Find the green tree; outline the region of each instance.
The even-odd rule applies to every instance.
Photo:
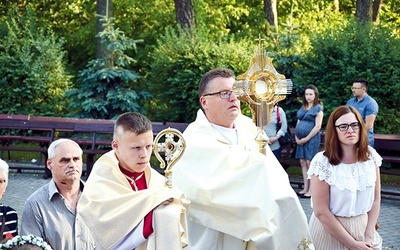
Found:
[[[262,44],[267,48],[277,71],[294,80],[294,91],[282,104],[292,118],[300,104],[296,100],[303,93],[304,82],[303,75],[311,72],[303,66],[313,62],[307,62],[312,54],[322,52],[316,47],[315,36],[325,37],[332,33],[332,29],[343,30],[356,13],[356,1],[350,0],[331,1],[317,0],[277,0],[278,34],[270,29],[263,10],[263,1],[254,0],[195,1],[193,3],[197,29],[204,30],[202,37],[211,44],[220,44],[210,53],[217,54],[216,50],[221,50],[220,54],[225,53],[223,46],[227,43],[242,44],[242,39],[252,41],[246,50],[253,51],[254,40],[260,35],[267,40]],[[68,51],[66,63],[72,70],[75,89],[80,89],[82,81],[77,81],[78,72],[85,67],[90,60],[95,58],[96,15],[96,5],[94,1],[84,0],[47,1],[39,0],[4,0],[0,6],[0,39],[5,35],[7,28],[4,21],[7,16],[7,10],[13,6],[17,6],[19,12],[23,13],[28,5],[34,10],[36,23],[50,26],[56,35],[64,38],[63,48]],[[140,62],[124,67],[128,70],[132,70],[144,77],[135,81],[135,90],[145,89],[150,81],[155,96],[166,84],[153,75],[155,65],[162,65],[167,57],[175,58],[170,55],[160,56],[156,53],[164,53],[157,41],[164,41],[165,29],[174,29],[177,25],[174,1],[113,0],[113,14],[116,24],[127,37],[137,37],[145,41],[136,45],[138,49],[127,49],[124,53]],[[400,0],[373,0],[382,2],[379,18],[380,26],[391,32],[398,39],[400,35]],[[200,65],[221,65],[218,57],[199,56],[199,61],[208,58],[209,62],[194,62],[198,57],[181,57],[180,68],[173,71],[165,72],[163,79],[173,79],[185,82],[188,75],[174,73],[179,70],[186,71],[186,65]],[[157,105],[166,108],[168,99],[153,98],[151,103],[146,103],[146,109],[152,114]],[[253,52],[246,56],[240,54],[241,60],[238,65],[246,65],[242,70],[234,70],[239,75],[248,65],[248,61]],[[385,60],[389,66],[393,57],[389,55]],[[315,63],[314,67],[323,69],[326,65]],[[200,69],[194,78],[200,77],[204,72]],[[396,101],[390,96],[384,99],[394,103]],[[331,94],[323,99],[328,105]],[[181,38],[183,43],[185,39],[192,42],[192,38]],[[384,113],[382,107],[377,119]],[[179,52],[188,50],[182,49],[174,48]],[[165,109],[165,113],[169,113],[170,109]],[[230,53],[236,53],[233,48]],[[204,50],[211,51],[211,47]],[[346,29],[349,33],[354,31]],[[203,53],[194,51],[191,53]],[[238,68],[242,66],[232,66]]]
[[[135,65],[131,65],[139,72],[142,70],[146,71],[148,56],[156,42],[166,27],[174,27],[177,23],[174,8],[174,1],[167,1],[163,0],[159,1],[137,0],[114,0],[114,17],[119,28],[129,37],[137,37],[143,40],[143,43],[137,44],[138,49],[135,58],[142,63]]]
[[[228,40],[212,41],[202,31],[193,31],[193,33],[168,29],[166,33],[161,37],[156,47],[150,56],[152,60],[151,66],[145,84],[154,95],[154,97],[146,107],[149,112],[149,116],[152,120],[163,121],[190,122],[194,120],[197,111],[200,107],[198,99],[198,84],[203,74],[209,70],[218,67],[224,67],[232,69],[238,75],[244,73],[248,68],[250,59],[256,50],[257,46],[256,42],[248,42],[244,40],[240,42],[236,42],[232,39]]]
[[[73,78],[77,74],[79,70],[84,68],[87,62],[91,59],[95,57],[95,47],[94,38],[96,35],[96,6],[92,0],[74,0],[54,1],[32,0],[27,1],[23,0],[2,0],[0,7],[0,27],[2,19],[7,18],[7,10],[13,8],[17,10],[20,15],[26,12],[26,8],[30,8],[33,12],[36,23],[51,28],[54,33],[57,37],[62,37],[64,41],[63,46],[63,50],[67,51],[65,59],[69,62],[67,64],[69,71],[73,73]],[[1,34],[1,26],[0,31]]]
[[[28,8],[24,15],[18,15],[13,9],[9,13],[10,19],[6,21],[7,35],[0,42],[0,83],[0,99],[1,97],[0,110],[1,113],[9,113],[39,115],[50,115],[57,116],[64,115],[66,111],[65,107],[67,102],[64,96],[65,91],[71,86],[71,77],[65,69],[65,53],[62,48],[63,41],[57,38],[55,34],[49,28],[37,24],[32,11]]]
[[[97,33],[98,33],[102,32],[104,28],[105,28],[103,24],[103,20],[102,20],[104,16],[108,18],[112,17],[113,4],[112,0],[97,0],[96,9],[97,14],[96,19],[96,27]],[[108,51],[104,48],[105,44],[103,44],[100,36],[97,36],[96,43],[96,58],[100,59],[101,58],[105,57],[104,53]]]
[[[123,112],[132,111],[144,112],[141,102],[145,100],[149,95],[146,91],[135,90],[133,86],[140,76],[134,71],[124,68],[136,61],[124,53],[126,49],[136,49],[136,43],[141,42],[140,40],[134,40],[126,37],[122,31],[115,27],[113,18],[102,17],[104,27],[103,31],[98,34],[108,53],[104,53],[104,58],[93,60],[89,62],[86,69],[82,70],[79,74],[82,84],[80,88],[71,90],[67,93],[70,98],[74,100],[70,106],[81,117],[103,119],[111,119],[115,118]]]
[[[352,97],[350,87],[354,79],[362,77],[367,79],[370,83],[368,93],[371,96],[378,102],[380,109],[374,126],[377,133],[398,133],[400,130],[400,119],[397,114],[400,101],[393,93],[400,93],[400,40],[393,33],[391,29],[381,26],[360,26],[354,21],[343,27],[333,27],[325,33],[315,36],[312,40],[312,49],[305,56],[296,79],[297,84],[296,86],[298,93],[302,93],[306,85],[310,83],[315,84],[319,89],[325,108],[325,115],[324,120],[326,123],[327,117],[334,108],[340,105],[344,105],[348,99]]]

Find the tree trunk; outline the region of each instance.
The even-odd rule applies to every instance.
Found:
[[[195,27],[195,14],[193,4],[193,0],[174,0],[175,6],[176,15],[176,19],[182,29],[191,29]]]
[[[365,23],[371,21],[372,21],[372,0],[357,0],[356,5],[356,16],[360,24],[361,23]]]
[[[373,3],[372,20],[373,22],[378,23],[379,23],[379,15],[380,13],[383,0],[374,0]]]
[[[109,19],[112,15],[112,9],[113,3],[112,5],[112,0],[97,0],[96,13],[96,14],[101,16],[102,17],[97,16],[96,19],[96,26],[97,34],[103,31],[103,24],[100,20],[101,18],[105,16]],[[100,59],[105,57],[106,50],[104,48],[100,37],[96,37],[96,59]]]
[[[334,10],[337,12],[339,12],[339,0],[334,0]]]
[[[277,12],[277,0],[264,0],[264,13],[267,20],[270,25],[274,27],[276,33],[278,31],[278,27]]]

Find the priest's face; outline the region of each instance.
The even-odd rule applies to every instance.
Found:
[[[200,102],[205,112],[207,119],[212,123],[221,126],[229,128],[233,128],[235,120],[240,113],[240,102],[232,91],[232,89],[235,79],[231,77],[230,78],[222,77],[216,77],[209,83],[204,95],[200,97]]]
[[[115,138],[112,143],[112,146],[117,158],[118,158],[120,167],[121,167],[131,172],[143,172],[149,164],[150,158],[152,153],[153,141],[153,131],[148,131],[141,134],[137,134],[133,132],[129,131],[121,131]]]

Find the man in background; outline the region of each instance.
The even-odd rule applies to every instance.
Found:
[[[367,94],[368,88],[368,80],[360,78],[353,81],[352,89],[352,93],[354,97],[348,100],[346,104],[347,106],[351,106],[355,107],[362,117],[364,121],[366,128],[368,132],[369,145],[374,147],[374,122],[378,113],[379,107],[376,101],[371,97]]]

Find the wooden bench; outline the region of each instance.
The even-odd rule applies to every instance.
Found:
[[[21,115],[12,115],[0,114],[0,126],[1,132],[0,137],[1,143],[0,150],[8,152],[8,157],[10,157],[10,151],[39,152],[44,156],[44,163],[47,159],[47,148],[51,142],[59,138],[70,138],[80,144],[86,156],[86,171],[89,173],[93,164],[94,156],[108,151],[107,146],[109,147],[111,139],[101,140],[98,139],[99,136],[103,137],[111,138],[114,124],[114,122],[110,120],[81,119],[53,117],[45,117]],[[15,145],[17,143],[24,145],[26,142],[35,143],[35,145],[30,147]],[[50,171],[45,167],[45,178],[50,177]],[[17,169],[21,172],[21,167]]]
[[[86,160],[86,169],[84,174],[90,174],[94,161],[96,155],[103,154],[111,150],[111,144],[115,121],[111,120],[91,119],[63,118],[59,117],[47,117],[23,115],[18,115],[0,114],[0,140],[1,142],[0,149],[2,153],[7,152],[10,160],[10,152],[14,151],[33,152],[39,152],[44,159],[44,164],[47,159],[47,149],[51,142],[60,138],[69,138],[77,142],[81,147]],[[177,129],[182,132],[188,125],[183,123],[169,123],[153,122],[153,131],[155,135],[164,129],[169,127]],[[51,174],[47,168],[39,167],[25,167],[22,169],[45,170],[44,178],[48,178]],[[15,168],[20,172],[23,167],[10,167]],[[28,141],[31,145],[31,147],[24,146]]]
[[[398,170],[400,166],[400,135],[390,134],[375,134],[375,143],[374,147],[377,151],[383,158],[383,162],[391,166],[389,168],[384,166],[380,167],[380,173],[382,174],[396,176],[400,176],[400,171],[395,171]],[[386,190],[382,190],[382,194],[397,196],[400,196],[400,192]]]

